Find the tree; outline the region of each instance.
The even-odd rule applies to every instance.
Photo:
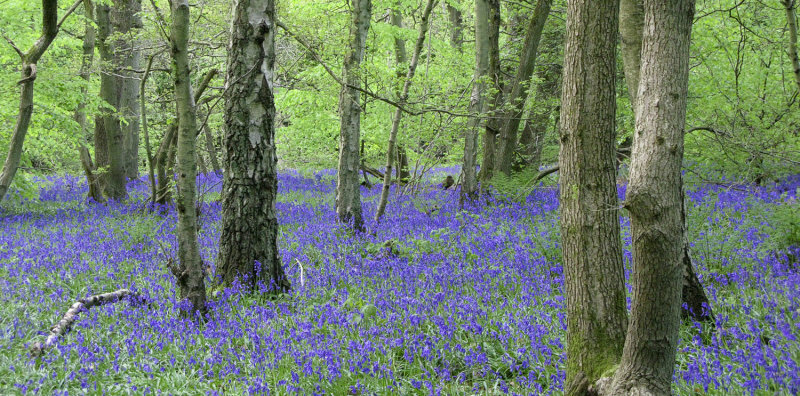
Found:
[[[641,51],[643,39],[644,15],[644,5],[643,0],[620,0],[620,31],[623,65],[629,96],[634,112],[635,119],[639,117],[636,106],[637,95],[641,64]],[[681,311],[683,316],[713,323],[714,318],[709,300],[694,270],[690,251],[690,247],[686,231],[687,226],[686,222],[685,197],[682,191],[682,219],[684,229],[683,256],[682,260],[683,266],[682,301],[687,307]],[[628,138],[623,143],[632,144],[633,138]]]
[[[224,284],[230,285],[237,279],[242,279],[251,290],[255,290],[259,281],[279,292],[288,291],[291,287],[282,267],[277,248],[278,226],[275,210],[275,202],[278,192],[274,124],[275,113],[272,76],[275,57],[275,17],[274,0],[239,0],[234,3],[234,15],[231,25],[225,106],[224,168],[222,206],[222,230],[217,264]]]
[[[488,24],[489,12],[488,0],[476,0],[475,7],[475,22],[476,56],[473,87],[471,92],[469,109],[471,116],[466,130],[462,172],[462,182],[460,202],[462,206],[466,200],[472,200],[477,197],[478,187],[476,170],[477,164],[478,142],[478,135],[482,120],[482,116],[485,105],[483,96],[486,84],[485,79],[489,66],[489,28]]]
[[[501,119],[497,117],[498,109],[502,106],[503,98],[503,80],[501,76],[500,51],[499,41],[501,20],[501,9],[499,0],[488,0],[489,12],[488,34],[489,52],[489,62],[488,73],[491,83],[491,88],[492,98],[488,103],[487,113],[491,116],[487,119],[482,141],[483,145],[483,156],[479,173],[480,179],[483,183],[489,182],[493,175],[493,170],[495,158],[496,144],[496,136],[502,124]]]
[[[369,30],[372,6],[371,0],[351,0],[352,10],[351,9],[352,24],[350,28],[350,39],[349,48],[344,60],[342,84],[339,100],[340,128],[338,173],[335,205],[339,220],[344,223],[352,223],[353,229],[359,231],[364,230],[360,194],[360,185],[358,179],[358,174],[360,162],[359,154],[361,109],[359,88],[361,87],[360,64],[363,58],[366,45],[367,34]]]
[[[633,277],[634,289],[630,323],[620,366],[614,378],[612,394],[651,395],[670,395],[680,324],[681,288],[683,268],[684,224],[681,168],[683,156],[683,143],[688,92],[689,53],[694,0],[644,0],[644,30],[641,55],[642,63],[636,106],[636,134],[633,145],[630,179],[625,206],[630,213],[634,268]]]
[[[55,38],[65,19],[81,4],[82,0],[76,1],[59,22],[58,17],[58,7],[57,0],[42,0],[42,34],[26,52],[22,52],[9,38],[5,38],[20,57],[21,65],[21,78],[18,83],[21,87],[18,114],[7,156],[0,174],[0,202],[4,198],[13,180],[21,160],[23,144],[29,127],[33,109],[33,94],[34,82],[37,76],[37,63]]]
[[[627,318],[617,198],[615,163],[615,53],[617,33],[618,4],[616,0],[591,1],[576,0],[568,2],[560,122],[560,223],[565,280],[567,319],[567,361],[565,394],[570,395],[582,394],[607,370],[617,363],[623,347]]]
[[[401,92],[398,99],[398,104],[402,106],[406,103],[422,49],[429,26],[429,18],[432,10],[436,2],[435,0],[428,0],[424,9],[420,24],[419,31],[412,56]],[[388,200],[388,196],[391,183],[391,175],[396,149],[396,139],[403,113],[401,108],[397,107],[394,114],[387,149],[387,154],[386,169],[381,194],[375,216],[375,222],[379,221],[385,210]]]
[[[125,177],[130,178],[138,177],[140,102],[138,79],[133,74],[139,70],[141,61],[141,52],[138,41],[133,35],[137,29],[142,28],[141,9],[141,0],[114,0],[114,7],[111,13],[111,20],[112,30],[118,38],[114,42],[114,62],[117,69],[114,74],[116,82],[118,102],[118,110],[126,122],[120,124],[120,132],[122,136],[122,161]]]
[[[176,205],[178,216],[178,263],[172,265],[171,269],[177,280],[181,300],[187,302],[189,307],[183,307],[185,315],[205,311],[206,304],[205,273],[199,250],[197,235],[198,230],[196,200],[195,201],[197,172],[195,159],[196,125],[196,113],[190,78],[188,51],[190,17],[188,0],[172,0],[171,49],[175,96],[178,115],[177,140],[178,184]]]
[[[782,0],[783,5],[786,13],[789,36],[788,53],[791,63],[796,84],[799,91],[800,91],[800,60],[798,60],[797,39],[798,34],[796,12],[796,4],[795,0]]]
[[[447,8],[450,26],[450,43],[452,47],[460,52],[462,50],[463,38],[463,19],[462,12],[452,4],[448,3]]]
[[[97,31],[96,44],[104,69],[101,75],[100,96],[111,108],[104,105],[101,109],[100,114],[95,120],[95,160],[99,168],[107,168],[107,172],[101,173],[100,184],[108,197],[114,199],[123,199],[127,198],[124,157],[124,138],[119,118],[116,113],[120,103],[118,80],[115,76],[114,45],[111,39],[112,30],[111,19],[111,6],[99,2],[96,6],[96,17]]]
[[[510,175],[517,143],[517,133],[522,117],[528,83],[533,73],[538,53],[538,47],[542,36],[542,32],[550,11],[552,0],[539,0],[536,6],[527,31],[520,64],[517,69],[515,78],[508,99],[511,109],[505,114],[503,127],[499,134],[499,138],[497,142],[497,151],[495,159],[495,168],[506,175]]]

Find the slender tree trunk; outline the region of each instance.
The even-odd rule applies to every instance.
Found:
[[[625,206],[630,211],[634,269],[633,277],[634,289],[630,323],[620,366],[615,376],[612,394],[649,395],[670,395],[680,325],[681,289],[683,274],[684,223],[682,218],[683,204],[681,172],[685,120],[688,89],[689,53],[691,29],[694,12],[694,0],[645,0],[644,31],[642,49],[642,66],[636,105],[636,137],[633,144],[630,179]]]
[[[217,158],[217,152],[216,148],[214,144],[213,137],[209,128],[207,124],[203,128],[203,132],[205,137],[205,141],[206,147],[213,170],[216,173],[220,171],[221,169],[219,162]]]
[[[461,11],[457,8],[447,3],[447,7],[450,25],[450,43],[452,47],[456,49],[460,52],[462,50],[463,38],[463,17]]]
[[[108,171],[101,178],[104,182],[104,189],[109,198],[120,200],[127,199],[125,171],[124,144],[124,139],[119,118],[114,112],[104,107],[101,111],[102,122],[96,122],[95,133],[95,144],[96,160],[98,167],[108,167]],[[100,97],[117,110],[120,106],[119,85],[115,75],[114,46],[110,39],[112,31],[109,5],[97,4],[96,8],[97,28],[97,44],[101,61],[110,68],[101,73]]]
[[[138,47],[138,41],[132,37],[136,29],[142,28],[142,21],[139,15],[141,8],[141,0],[115,0],[112,15],[112,30],[119,35],[114,44],[115,65],[121,69],[115,73],[116,84],[119,89],[119,111],[126,122],[120,125],[123,141],[122,151],[124,171],[127,178],[138,178],[139,160],[140,103],[139,89],[140,84],[133,71],[140,69],[141,57],[141,51]]]
[[[364,230],[360,194],[360,185],[358,179],[359,164],[360,120],[361,109],[359,89],[361,85],[360,64],[364,55],[370,22],[372,6],[371,0],[351,0],[352,8],[352,24],[350,28],[350,42],[348,52],[345,57],[343,71],[343,83],[339,100],[340,124],[340,139],[338,173],[335,204],[339,221],[346,223],[352,223],[353,230],[360,231]]]
[[[282,268],[277,245],[278,225],[275,209],[275,201],[278,193],[274,122],[275,112],[272,75],[275,58],[275,17],[274,0],[239,0],[234,2],[234,15],[231,27],[231,39],[228,51],[227,84],[225,95],[225,138],[222,210],[222,229],[218,262],[223,284],[230,285],[238,278],[254,292],[260,282],[277,292],[289,291],[291,286]]]
[[[381,194],[375,216],[375,221],[378,222],[384,213],[388,201],[388,197],[391,184],[392,169],[394,161],[396,147],[396,139],[402,116],[402,110],[398,106],[395,111],[390,132],[387,150],[387,158],[386,167]],[[429,25],[429,18],[436,0],[427,0],[426,6],[423,12],[419,28],[419,32],[405,79],[403,87],[398,99],[398,102],[401,106],[405,104],[408,98],[410,89],[428,29]]]
[[[791,62],[796,83],[799,91],[800,89],[800,62],[798,59],[797,40],[798,34],[796,12],[796,5],[795,0],[783,0],[782,2],[784,6],[787,17],[789,32],[789,39],[788,52]]]
[[[21,59],[21,80],[17,83],[21,85],[20,94],[20,101],[17,119],[9,146],[9,150],[0,175],[0,202],[4,198],[19,166],[22,154],[23,143],[29,127],[33,109],[33,94],[34,82],[37,76],[36,71],[37,63],[57,34],[59,29],[57,0],[42,0],[42,19],[43,23],[42,34],[38,40],[34,43],[28,51],[24,53],[15,46],[14,47]]]
[[[507,102],[511,105],[511,110],[504,116],[505,120],[497,144],[497,152],[495,160],[495,170],[510,176],[517,142],[517,132],[522,117],[526,94],[526,88],[534,70],[538,53],[538,47],[547,18],[550,12],[552,0],[538,0],[535,10],[527,31],[523,51],[510,94]]]
[[[156,203],[156,194],[157,188],[153,162],[154,160],[149,132],[148,122],[146,110],[146,101],[145,97],[146,89],[146,83],[152,68],[152,64],[155,56],[155,53],[149,57],[145,71],[140,83],[140,92],[139,97],[142,130],[144,137],[144,141],[147,159],[148,176],[151,189],[151,203]]]
[[[199,250],[197,235],[196,182],[195,146],[196,136],[196,119],[195,104],[191,88],[188,54],[189,28],[190,21],[188,0],[172,0],[171,48],[173,69],[175,81],[175,95],[178,114],[177,152],[179,173],[177,205],[178,221],[177,231],[178,235],[178,264],[172,267],[179,288],[181,301],[188,303],[188,307],[181,307],[185,315],[192,315],[196,312],[204,312],[206,307],[205,273]]]
[[[498,109],[501,108],[503,100],[503,85],[501,76],[500,53],[499,41],[501,20],[499,0],[488,0],[489,8],[489,22],[488,26],[489,44],[489,67],[488,72],[494,93],[493,98],[489,101],[487,114],[491,116],[486,122],[486,127],[483,136],[483,156],[480,171],[480,179],[484,184],[489,182],[493,175],[493,169],[495,160],[496,142],[496,136],[498,135],[502,125],[502,121],[498,116]]]
[[[643,0],[620,0],[620,33],[622,44],[622,53],[624,72],[628,89],[630,102],[634,108],[634,115],[638,118],[636,104],[641,64],[641,52],[643,36],[644,16],[644,7]],[[713,325],[714,317],[710,302],[693,268],[693,262],[691,258],[688,238],[684,238],[683,255],[682,262],[684,266],[682,301],[688,307],[682,310],[682,316],[686,318],[690,317],[695,320],[708,322]],[[632,136],[620,144],[620,148],[630,147],[634,140]],[[686,213],[685,208],[681,213],[683,220],[686,229]]]
[[[408,182],[409,176],[407,154],[405,147],[401,143],[397,143],[397,147],[396,151],[398,163],[396,178],[400,184]],[[396,60],[396,71],[398,78],[404,78],[406,73],[403,67],[407,61],[407,58],[405,46],[405,41],[399,37],[394,37]],[[402,27],[402,15],[396,8],[391,11],[391,20],[392,24],[398,27]],[[397,91],[397,96],[400,97],[402,88]]]
[[[627,316],[614,161],[615,147],[615,65],[618,12],[618,0],[587,1],[573,0],[568,3],[560,124],[560,219],[567,313],[567,361],[565,394],[570,395],[586,394],[588,387],[617,362],[622,352],[627,324]]]
[[[462,173],[462,181],[460,201],[462,207],[466,200],[474,200],[478,193],[478,185],[476,172],[478,147],[478,137],[485,105],[483,94],[485,87],[484,77],[488,73],[489,63],[489,38],[488,29],[489,6],[487,0],[476,0],[475,7],[476,63],[473,88],[471,93],[469,110],[471,114],[465,136],[465,146]]]
[[[177,125],[173,124],[168,127],[155,156],[155,164],[157,180],[157,184],[156,193],[153,199],[153,203],[166,204],[172,200],[170,188],[170,180],[172,180],[172,175],[170,161],[171,155],[174,151],[173,148],[176,144]]]
[[[86,110],[86,98],[91,77],[91,71],[94,58],[95,44],[94,13],[94,5],[91,0],[84,0],[84,8],[86,21],[82,49],[82,59],[81,63],[80,76],[85,82],[81,89],[81,99],[74,114],[74,118],[80,129],[80,137],[79,158],[87,180],[88,190],[88,197],[92,199],[96,202],[103,203],[105,199],[90,153],[84,142],[88,134],[86,123],[87,123]]]

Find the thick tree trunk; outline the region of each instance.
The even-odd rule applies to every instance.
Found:
[[[643,35],[641,70],[636,106],[636,134],[633,145],[630,178],[625,205],[630,213],[634,268],[633,278],[634,288],[630,323],[620,366],[616,373],[611,394],[652,395],[670,395],[680,324],[681,294],[683,273],[684,223],[682,217],[683,202],[681,172],[688,83],[690,35],[694,10],[694,0],[644,0],[644,26],[648,26]]]
[[[456,49],[460,52],[462,50],[463,38],[463,19],[462,12],[457,8],[449,4],[448,3],[447,7],[450,25],[450,43],[452,47]]]
[[[489,22],[488,26],[489,44],[489,67],[488,72],[491,82],[494,94],[493,98],[489,100],[487,113],[491,117],[486,120],[486,127],[483,136],[483,156],[480,171],[480,178],[483,183],[488,183],[492,178],[495,159],[496,143],[496,136],[498,135],[502,125],[498,112],[503,103],[503,84],[501,76],[499,37],[500,36],[501,12],[499,0],[488,0],[489,8]]]
[[[20,101],[17,119],[12,135],[8,153],[0,175],[0,203],[5,196],[19,166],[22,154],[23,143],[29,127],[33,109],[33,90],[36,77],[36,67],[37,63],[57,34],[59,29],[57,18],[58,9],[57,0],[42,0],[42,19],[43,23],[42,34],[27,52],[23,53],[16,46],[14,47],[20,57],[22,67],[20,85]]]
[[[391,179],[396,147],[396,139],[402,116],[402,110],[398,106],[395,111],[390,132],[387,150],[387,160],[382,189],[378,205],[375,216],[375,221],[378,222],[384,213],[388,201],[388,197],[391,184]],[[405,79],[403,87],[398,99],[398,104],[404,106],[408,98],[410,89],[428,29],[429,25],[429,18],[436,0],[428,0],[420,22],[419,32]]]
[[[511,105],[511,110],[505,114],[505,119],[497,143],[497,152],[495,160],[495,170],[510,176],[517,142],[517,132],[522,117],[526,94],[526,88],[533,73],[538,52],[538,48],[544,26],[550,12],[552,0],[538,0],[535,10],[527,31],[521,60],[507,102]]]
[[[359,164],[360,120],[361,109],[359,89],[361,85],[360,66],[365,51],[367,35],[369,29],[372,7],[371,0],[351,0],[352,6],[352,24],[350,28],[350,40],[348,52],[345,57],[343,71],[343,83],[339,100],[340,126],[340,139],[338,171],[335,206],[339,220],[344,223],[351,224],[354,230],[359,231],[364,230],[360,194],[360,185],[358,179]]]
[[[138,41],[133,38],[133,30],[142,28],[142,21],[139,15],[141,8],[141,0],[115,0],[111,18],[114,33],[120,35],[114,44],[115,65],[121,69],[115,72],[116,85],[119,89],[119,106],[118,110],[127,123],[120,125],[123,142],[122,150],[124,173],[127,178],[138,178],[140,107],[139,82],[133,71],[140,69],[141,57],[141,51],[138,47]]]
[[[639,79],[641,64],[641,52],[643,36],[644,16],[644,7],[643,0],[620,0],[620,30],[623,65],[630,101],[636,117],[638,117],[635,106],[639,84]],[[691,258],[688,238],[684,238],[683,259],[684,269],[682,301],[688,307],[682,311],[682,317],[714,323],[714,318],[710,303],[700,282],[693,268],[693,262]],[[630,147],[634,140],[632,136],[621,142],[619,149]],[[686,213],[683,209],[682,214],[684,226],[686,228]]]
[[[798,90],[800,90],[800,60],[798,60],[797,40],[798,34],[796,12],[796,4],[795,0],[783,0],[782,2],[784,6],[787,17],[789,32],[789,39],[788,52],[793,70],[793,72]]]
[[[124,156],[124,139],[119,119],[113,110],[102,108],[95,124],[95,150],[97,167],[105,167],[109,169],[101,175],[100,179],[104,189],[109,198],[121,200],[127,198]],[[110,40],[111,30],[110,6],[102,4],[97,4],[96,9],[97,37],[96,43],[99,51],[101,61],[105,64],[114,64],[114,47]],[[115,71],[113,65],[110,70],[104,70],[101,75],[100,97],[115,109],[119,109],[119,88],[117,79],[114,75]]]
[[[181,301],[188,303],[189,307],[181,307],[184,314],[192,316],[195,312],[204,312],[206,304],[205,273],[199,250],[196,205],[195,199],[196,187],[196,165],[195,161],[196,121],[195,103],[192,93],[188,56],[189,26],[189,0],[173,0],[172,7],[171,48],[173,69],[175,81],[175,94],[178,116],[177,148],[178,168],[178,193],[176,203],[178,218],[178,264],[172,267],[179,288]]]
[[[618,4],[616,0],[591,1],[573,0],[568,3],[560,123],[560,218],[567,312],[567,361],[565,394],[570,395],[586,394],[589,385],[617,363],[622,351],[627,323],[627,316],[614,161],[615,147],[615,54],[617,34]]]
[[[476,63],[473,88],[471,93],[469,109],[471,114],[465,136],[465,147],[463,160],[460,205],[463,206],[466,200],[474,200],[478,193],[478,184],[476,171],[478,147],[478,137],[485,105],[483,94],[485,89],[484,76],[488,73],[489,63],[489,38],[488,29],[489,6],[487,0],[476,0],[475,7]]]
[[[234,15],[231,27],[231,39],[228,51],[227,85],[225,93],[225,139],[222,208],[222,231],[217,263],[224,285],[230,285],[238,279],[251,290],[256,291],[260,281],[276,292],[285,292],[292,288],[282,268],[277,245],[278,229],[275,206],[278,190],[274,122],[275,112],[272,75],[275,58],[275,17],[274,0],[239,0],[234,2]]]

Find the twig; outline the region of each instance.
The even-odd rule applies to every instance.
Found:
[[[71,327],[77,318],[78,314],[83,310],[87,310],[93,307],[116,302],[120,300],[124,297],[133,294],[129,289],[120,289],[114,292],[95,295],[82,299],[77,300],[69,309],[58,323],[51,327],[50,332],[44,343],[35,343],[31,348],[31,356],[36,357],[41,356],[47,348],[55,344],[59,337],[67,332]]]
[[[304,286],[304,268],[302,264],[299,259],[295,258],[295,260],[299,266],[300,268],[300,281],[301,287]]]

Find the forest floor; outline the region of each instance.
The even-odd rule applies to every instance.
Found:
[[[0,393],[81,394],[448,394],[561,394],[564,378],[564,297],[557,222],[557,190],[543,187],[521,198],[484,203],[459,212],[457,193],[432,187],[413,197],[392,194],[386,216],[380,226],[368,221],[368,234],[354,237],[337,224],[332,208],[335,179],[330,171],[305,177],[293,172],[280,174],[277,209],[281,232],[278,246],[294,292],[276,299],[210,286],[211,304],[207,322],[201,325],[177,317],[175,284],[165,262],[176,255],[175,211],[161,214],[146,209],[147,186],[141,180],[129,183],[130,201],[100,205],[85,202],[86,184],[78,177],[55,177],[39,180],[39,197],[24,202],[11,196],[0,213]],[[688,186],[690,239],[698,272],[712,302],[717,328],[686,321],[682,328],[674,385],[677,394],[797,394],[800,390],[800,262],[785,250],[800,219],[797,200],[800,176],[767,187]],[[40,358],[29,358],[29,346],[40,341],[76,299],[122,288],[134,289],[142,298],[94,308],[81,314],[74,327]],[[203,200],[199,238],[204,262],[214,263],[219,236],[219,177],[200,177]],[[630,241],[628,219],[621,213],[626,276],[630,276]],[[372,218],[380,189],[363,190],[365,217]]]

